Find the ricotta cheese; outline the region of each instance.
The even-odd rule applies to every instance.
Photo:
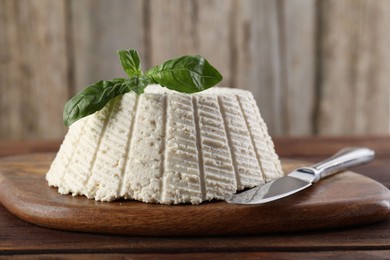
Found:
[[[195,204],[214,199],[220,199],[239,190],[264,184],[283,175],[281,165],[266,127],[252,94],[244,90],[215,87],[197,94],[183,94],[168,90],[159,86],[149,86],[144,94],[138,96],[132,92],[113,99],[101,110],[72,124],[46,176],[49,185],[57,187],[60,194],[82,195],[100,201],[111,201],[121,198],[164,204],[190,203]]]

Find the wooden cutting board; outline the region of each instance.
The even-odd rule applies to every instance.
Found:
[[[230,234],[253,234],[279,232],[290,232],[336,228],[366,224],[381,221],[390,217],[390,191],[381,184],[369,178],[350,171],[344,172],[325,179],[301,192],[281,200],[266,204],[252,206],[234,205],[219,201],[211,202],[198,205],[184,205],[172,206],[148,204],[134,201],[98,202],[82,197],[75,197],[57,194],[57,189],[48,186],[45,180],[45,174],[55,154],[30,154],[0,159],[0,201],[8,210],[21,219],[40,226],[65,230],[100,233],[123,234],[141,236],[196,236]],[[304,164],[296,161],[284,160],[283,165],[286,172]]]

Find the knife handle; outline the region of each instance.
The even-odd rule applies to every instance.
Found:
[[[308,168],[312,168],[316,178],[315,178],[314,182],[331,175],[346,169],[350,167],[355,166],[369,162],[374,159],[375,153],[373,150],[366,148],[346,148],[341,150],[337,153],[331,157]]]

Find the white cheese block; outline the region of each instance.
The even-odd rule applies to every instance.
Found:
[[[280,162],[275,152],[273,144],[252,94],[243,90],[215,87],[197,94],[183,94],[168,90],[159,86],[148,86],[145,93],[138,96],[133,93],[129,93],[112,100],[101,110],[72,124],[46,176],[49,185],[57,187],[60,194],[82,195],[100,201],[111,201],[121,198],[164,204],[190,203],[195,204],[214,199],[222,199],[226,196],[240,190],[264,184],[283,175]]]

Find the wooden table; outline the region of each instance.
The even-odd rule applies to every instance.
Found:
[[[0,205],[0,254],[13,256],[20,260],[27,256],[39,258],[46,257],[50,258],[64,253],[68,257],[80,258],[88,256],[92,257],[109,258],[114,256],[140,258],[156,257],[165,259],[174,257],[185,258],[222,258],[261,257],[277,259],[335,257],[345,259],[365,259],[374,257],[385,258],[390,257],[390,220],[373,225],[328,231],[284,234],[240,236],[166,238],[144,237],[134,237],[90,234],[52,230],[32,225],[16,218]],[[367,137],[363,138],[275,138],[276,150],[281,157],[293,158],[314,161],[322,159],[347,146],[364,146],[374,149],[377,153],[376,160],[368,165],[355,168],[354,171],[364,174],[390,187],[390,137]],[[17,154],[37,152],[52,152],[58,149],[60,141],[32,141],[26,142],[16,141],[0,141],[0,157]]]

